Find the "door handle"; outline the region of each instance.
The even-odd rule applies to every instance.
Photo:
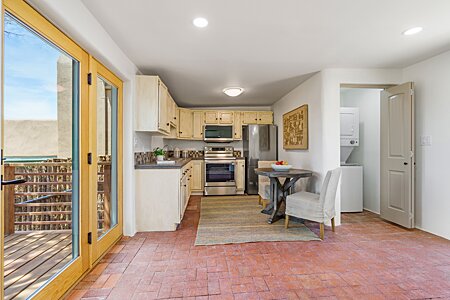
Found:
[[[21,179],[17,179],[5,181],[1,181],[1,185],[3,186],[4,185],[11,185],[22,184],[27,182],[25,178],[24,180],[23,178]]]
[[[402,163],[405,165],[408,165],[408,163],[406,162]]]

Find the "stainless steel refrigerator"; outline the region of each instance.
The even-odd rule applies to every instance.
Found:
[[[255,172],[254,169],[258,167],[258,161],[274,161],[278,159],[278,141],[277,126],[273,125],[248,125],[243,127],[243,153],[246,160],[246,193],[251,195],[254,194],[258,194],[258,176]]]

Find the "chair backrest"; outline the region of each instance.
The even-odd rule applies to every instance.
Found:
[[[320,201],[323,206],[324,212],[326,216],[331,218],[335,216],[335,201],[337,190],[338,184],[340,179],[341,171],[342,169],[338,168],[327,172],[327,174],[323,183],[320,195]]]
[[[277,161],[258,161],[258,168],[271,168],[271,165],[275,163]],[[260,186],[263,183],[269,183],[270,181],[270,179],[266,176],[259,176],[258,182]]]

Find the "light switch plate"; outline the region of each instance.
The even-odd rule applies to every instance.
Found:
[[[428,136],[421,136],[420,139],[420,145],[423,146],[431,146],[432,144],[432,137],[427,135]]]

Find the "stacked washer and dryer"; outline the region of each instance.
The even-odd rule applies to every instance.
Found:
[[[358,147],[360,143],[359,138],[359,108],[349,107],[341,107],[340,116],[340,148],[341,168],[342,172],[341,179],[341,212],[363,212],[363,166],[360,164],[348,162],[350,156],[354,149]]]

